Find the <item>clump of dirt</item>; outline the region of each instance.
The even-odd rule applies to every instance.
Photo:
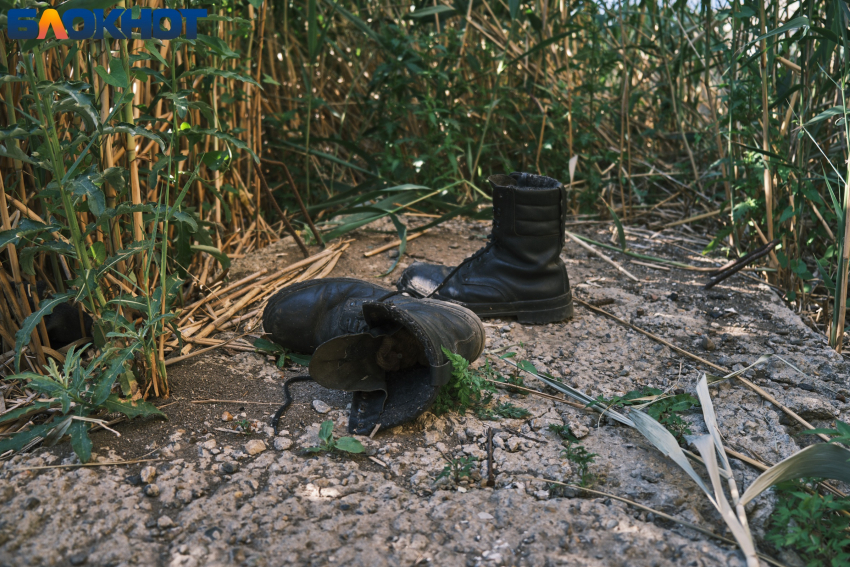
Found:
[[[301,450],[317,445],[320,422],[333,419],[336,437],[346,435],[348,395],[306,381],[292,384],[293,404],[284,415],[279,436],[266,424],[283,399],[282,380],[307,372],[297,365],[279,371],[270,357],[222,349],[169,367],[173,398],[159,402],[169,421],[141,420],[119,425],[120,439],[107,432],[94,433],[96,460],[156,459],[122,467],[32,469],[41,466],[77,463],[68,445],[38,449],[2,464],[0,556],[5,564],[170,565],[330,565],[532,565],[555,564],[608,565],[744,565],[738,550],[610,499],[553,487],[539,478],[576,482],[577,464],[565,458],[560,437],[548,427],[566,425],[596,459],[590,466],[596,489],[621,496],[695,524],[722,532],[723,523],[690,479],[635,432],[562,402],[500,390],[495,399],[529,411],[528,418],[484,421],[471,414],[424,415],[415,422],[360,439],[367,449],[363,455],[329,454],[305,455]],[[570,241],[563,252],[576,297],[607,304],[603,309],[725,368],[742,369],[764,354],[775,353],[792,362],[802,374],[777,360],[747,373],[749,378],[817,427],[850,415],[850,367],[790,311],[768,287],[740,273],[706,293],[701,272],[656,269],[616,258],[642,281],[634,282]],[[534,327],[506,320],[485,320],[488,353],[511,352],[592,396],[615,397],[646,386],[692,394],[702,372],[716,372],[612,320],[577,305],[574,320]],[[330,277],[359,277],[389,286],[412,259],[454,265],[483,245],[490,224],[457,220],[444,224],[408,244],[408,252],[392,275],[378,278],[396,261],[391,251],[364,258],[364,253],[395,239],[396,235],[359,230]],[[735,382],[712,388],[719,423],[729,447],[765,462],[776,462],[799,450],[807,438],[795,436],[802,429],[777,408]],[[645,253],[695,264],[706,260],[686,250],[697,247],[693,236],[667,231],[652,240],[630,232],[629,243]],[[234,263],[231,278],[302,259],[293,242],[285,240]],[[757,538],[773,506],[767,494],[750,503],[748,512]],[[494,428],[494,488],[485,488],[487,428]],[[460,484],[439,476],[449,461],[472,463]],[[759,472],[733,458],[739,486],[747,487]],[[698,408],[682,415],[693,434],[706,431]],[[221,418],[227,411],[235,422],[261,423],[246,436]],[[584,224],[584,232],[595,239],[608,238],[607,230]],[[514,372],[494,355],[486,358],[505,375]],[[526,386],[554,393],[526,376]]]

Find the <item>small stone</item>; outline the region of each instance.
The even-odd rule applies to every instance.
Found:
[[[274,441],[274,446],[275,450],[281,451],[290,449],[294,443],[291,439],[284,437],[277,437]]]
[[[25,510],[33,510],[37,508],[42,503],[39,499],[35,497],[28,497],[24,502],[23,506]]]
[[[139,486],[143,484],[143,482],[140,476],[141,475],[135,474],[137,475],[130,475],[126,477],[126,480],[130,485],[135,486]]]
[[[398,258],[399,254],[399,250],[397,249],[392,249],[387,252],[389,258],[393,259]]]
[[[637,317],[641,317],[645,315],[646,313],[645,309],[641,308],[637,308],[635,313]]]
[[[238,462],[233,461],[229,461],[221,464],[219,468],[223,474],[233,474],[239,471],[240,466]]]
[[[509,452],[515,452],[520,449],[522,445],[522,440],[518,437],[514,436],[507,439],[507,447]]]
[[[667,296],[672,301],[677,301],[679,297],[677,292],[673,292]]]
[[[155,484],[149,484],[144,487],[143,491],[146,496],[152,497],[156,497],[160,495],[160,491],[159,487]]]
[[[215,439],[207,439],[202,445],[203,449],[211,450],[216,448],[217,444]]]
[[[173,527],[175,524],[173,520],[169,517],[164,515],[157,519],[157,526],[161,529],[167,529]]]
[[[815,391],[815,387],[809,384],[805,383],[801,383],[796,386],[800,389],[808,391]]]
[[[479,512],[477,516],[478,516],[479,519],[484,520],[489,520],[494,519],[494,516],[486,512]]]
[[[266,450],[267,448],[264,442],[258,439],[255,439],[248,442],[244,445],[245,451],[250,455],[256,455]]]
[[[230,412],[226,411],[221,415],[221,420],[225,422],[230,422],[234,420],[233,416]]]
[[[511,327],[507,325],[505,325],[500,328],[500,332],[505,333],[506,333],[511,331]]]
[[[704,336],[700,343],[702,348],[707,351],[711,352],[716,350],[716,345],[712,339],[708,336]]]
[[[325,402],[321,400],[313,400],[312,406],[315,411],[320,414],[326,414],[330,412],[332,408]]]
[[[605,527],[605,528],[610,530],[615,528],[619,525],[619,521],[615,519],[611,519],[606,522]]]
[[[141,471],[139,476],[142,482],[148,484],[152,483],[156,475],[156,469],[152,466],[145,466]]]
[[[86,563],[88,558],[88,554],[84,553],[77,553],[69,556],[69,563],[74,566],[82,565]]]

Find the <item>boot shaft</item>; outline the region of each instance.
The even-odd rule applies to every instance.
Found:
[[[488,178],[493,190],[493,240],[496,254],[505,258],[509,257],[529,266],[546,264],[557,260],[565,243],[566,201],[566,190],[560,182],[552,178],[526,173],[513,173],[509,175],[493,175]]]

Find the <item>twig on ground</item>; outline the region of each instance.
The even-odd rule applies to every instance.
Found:
[[[215,399],[202,399],[200,400],[191,400],[190,403],[195,404],[229,403],[247,404],[254,405],[280,405],[276,402],[263,402],[247,401],[237,400]]]
[[[568,399],[546,394],[537,390],[515,385],[486,378],[482,379],[486,381],[509,389],[516,389],[541,397],[572,406],[576,408],[590,411],[594,411],[586,406],[569,400]]]
[[[705,284],[704,289],[710,289],[722,281],[730,277],[752,262],[768,254],[779,244],[780,240],[776,239],[771,242],[750,253],[739,259],[727,267],[723,268],[718,272]]]
[[[63,465],[49,465],[29,467],[21,467],[9,469],[6,469],[7,472],[22,472],[34,470],[63,469],[67,468],[92,467],[126,465],[150,462],[158,462],[166,459],[156,458],[158,459],[144,459],[125,461],[115,461],[91,463],[65,464]]]
[[[607,256],[584,242],[568,231],[566,231],[566,235],[572,240],[579,245],[614,267],[619,271],[634,281],[641,281],[637,277],[633,275],[624,268]]]
[[[394,241],[382,246],[364,253],[363,257],[369,257],[373,256],[390,249],[400,246],[402,240],[397,240]],[[419,237],[428,232],[428,230],[420,232],[410,235],[406,237],[406,241],[409,242]]]
[[[493,428],[488,426],[487,437],[487,477],[486,486],[491,487],[495,487],[495,474],[493,466]]]

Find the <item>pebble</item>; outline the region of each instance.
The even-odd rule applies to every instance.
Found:
[[[716,350],[716,345],[712,339],[707,336],[703,336],[701,343],[701,347],[705,350],[711,352]]]
[[[233,461],[229,461],[221,464],[219,468],[220,471],[225,474],[233,474],[239,471],[240,466],[238,462]]]
[[[221,415],[221,420],[225,422],[230,422],[234,420],[233,416],[230,412],[226,411]]]
[[[494,519],[494,516],[486,512],[479,512],[477,516],[478,516],[479,519],[484,520],[489,520]]]
[[[274,446],[275,450],[281,451],[290,449],[294,443],[291,439],[284,437],[277,437],[274,441]]]
[[[213,439],[209,439],[205,441],[202,445],[202,447],[208,450],[216,449],[217,445],[216,441],[213,437]]]
[[[157,526],[161,529],[167,529],[173,527],[175,524],[173,520],[169,517],[164,515],[157,519]]]
[[[255,439],[248,442],[244,445],[245,451],[250,455],[256,455],[266,450],[267,448],[264,442],[258,439]]]
[[[388,257],[392,259],[398,258],[399,254],[399,250],[397,249],[392,249],[388,251]]]
[[[41,503],[39,499],[35,497],[28,497],[24,502],[24,509],[29,510],[33,510],[37,508]]]
[[[160,495],[160,488],[155,484],[148,484],[144,487],[143,491],[146,496],[152,497],[156,497]]]
[[[505,325],[500,328],[500,332],[506,333],[511,331],[511,327],[507,325]]]
[[[88,558],[88,554],[84,553],[78,553],[70,556],[69,559],[70,564],[74,566],[82,565],[86,563]]]
[[[152,483],[156,475],[156,469],[152,466],[145,466],[141,471],[139,476],[142,482],[148,484]]]
[[[326,414],[330,412],[332,408],[325,402],[321,400],[313,400],[312,406],[315,411],[320,414]]]

